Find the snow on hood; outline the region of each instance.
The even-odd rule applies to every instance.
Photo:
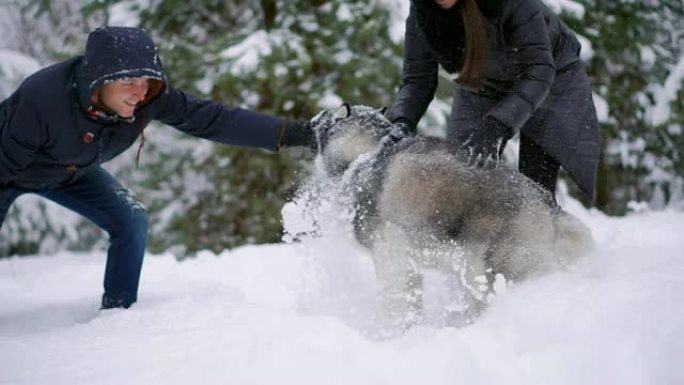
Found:
[[[78,83],[81,105],[86,108],[90,105],[90,97],[98,87],[106,83],[127,78],[145,77],[161,81],[165,87],[167,82],[155,44],[149,35],[143,29],[130,27],[114,27],[108,26],[99,28],[91,32],[88,38],[78,77]]]

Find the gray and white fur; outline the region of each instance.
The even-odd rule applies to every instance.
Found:
[[[371,250],[386,315],[392,323],[406,327],[419,322],[422,304],[422,270],[427,267],[440,270],[467,289],[467,311],[475,315],[482,310],[493,288],[494,278],[500,274],[508,281],[518,281],[566,266],[591,249],[593,242],[589,229],[576,218],[558,208],[541,188],[515,170],[503,168],[484,170],[467,167],[456,145],[440,138],[402,136],[395,131],[388,135],[396,127],[383,117],[383,111],[363,106],[350,106],[345,104],[336,111],[324,111],[312,120],[318,143],[318,151],[328,176],[341,180],[343,195],[353,205],[355,237]]]

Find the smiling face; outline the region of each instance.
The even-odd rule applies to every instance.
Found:
[[[133,115],[138,104],[145,100],[147,94],[150,87],[150,80],[147,78],[129,78],[113,81],[102,85],[93,97],[92,104],[101,103],[108,108],[123,118],[129,118]]]
[[[459,0],[434,0],[437,5],[441,8],[447,10],[453,7],[458,1]]]

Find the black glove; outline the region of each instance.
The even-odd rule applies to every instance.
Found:
[[[384,140],[385,142],[389,141],[390,142],[395,143],[407,137],[414,136],[416,130],[415,126],[406,121],[407,120],[399,119],[394,122],[392,127],[389,132],[386,136]]]
[[[468,159],[468,166],[487,169],[492,169],[498,167],[500,155],[506,142],[511,136],[511,129],[493,117],[487,116],[480,127],[473,132],[463,144],[462,147],[466,152]]]
[[[317,144],[316,137],[311,125],[310,121],[289,121],[285,123],[284,132],[281,144],[287,146],[306,146],[312,149],[317,149]]]

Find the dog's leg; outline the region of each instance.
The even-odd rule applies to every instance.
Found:
[[[448,292],[449,302],[445,305],[443,316],[449,326],[462,326],[471,322],[483,310],[486,299],[487,285],[483,286],[482,282],[486,282],[483,276],[484,260],[474,258],[473,251],[463,247],[463,242],[453,240],[449,242],[433,240],[431,251],[431,264],[446,276],[447,280],[445,288]],[[472,253],[467,256],[467,252]]]
[[[477,317],[484,309],[487,303],[487,297],[489,293],[489,286],[487,276],[486,245],[482,244],[474,245],[470,244],[464,250],[460,268],[457,271],[458,277],[464,289],[465,312],[473,317]]]
[[[418,324],[422,321],[423,303],[423,275],[418,267],[419,266],[411,266],[407,273],[407,283],[406,288],[409,311],[405,320],[405,326],[408,327]]]
[[[382,226],[379,233],[380,235],[376,240],[373,256],[376,274],[379,284],[384,312],[390,327],[398,327],[404,330],[419,322],[422,311],[422,276],[413,256],[406,234],[398,227],[389,223]]]
[[[589,253],[594,248],[594,241],[589,228],[573,215],[563,211],[554,214],[555,246],[555,250],[561,266],[566,266],[575,262],[580,257]]]
[[[396,253],[388,253],[378,250],[379,254],[374,257],[376,273],[378,280],[383,308],[387,320],[391,326],[399,326],[405,329],[418,322],[422,301],[422,278],[419,272],[411,269],[408,259]]]
[[[544,206],[527,205],[521,210],[508,220],[505,227],[506,231],[501,232],[492,238],[489,253],[489,261],[497,273],[501,273],[508,280],[513,282],[520,281],[539,274],[555,270],[558,264],[554,251],[555,232],[552,219]]]

